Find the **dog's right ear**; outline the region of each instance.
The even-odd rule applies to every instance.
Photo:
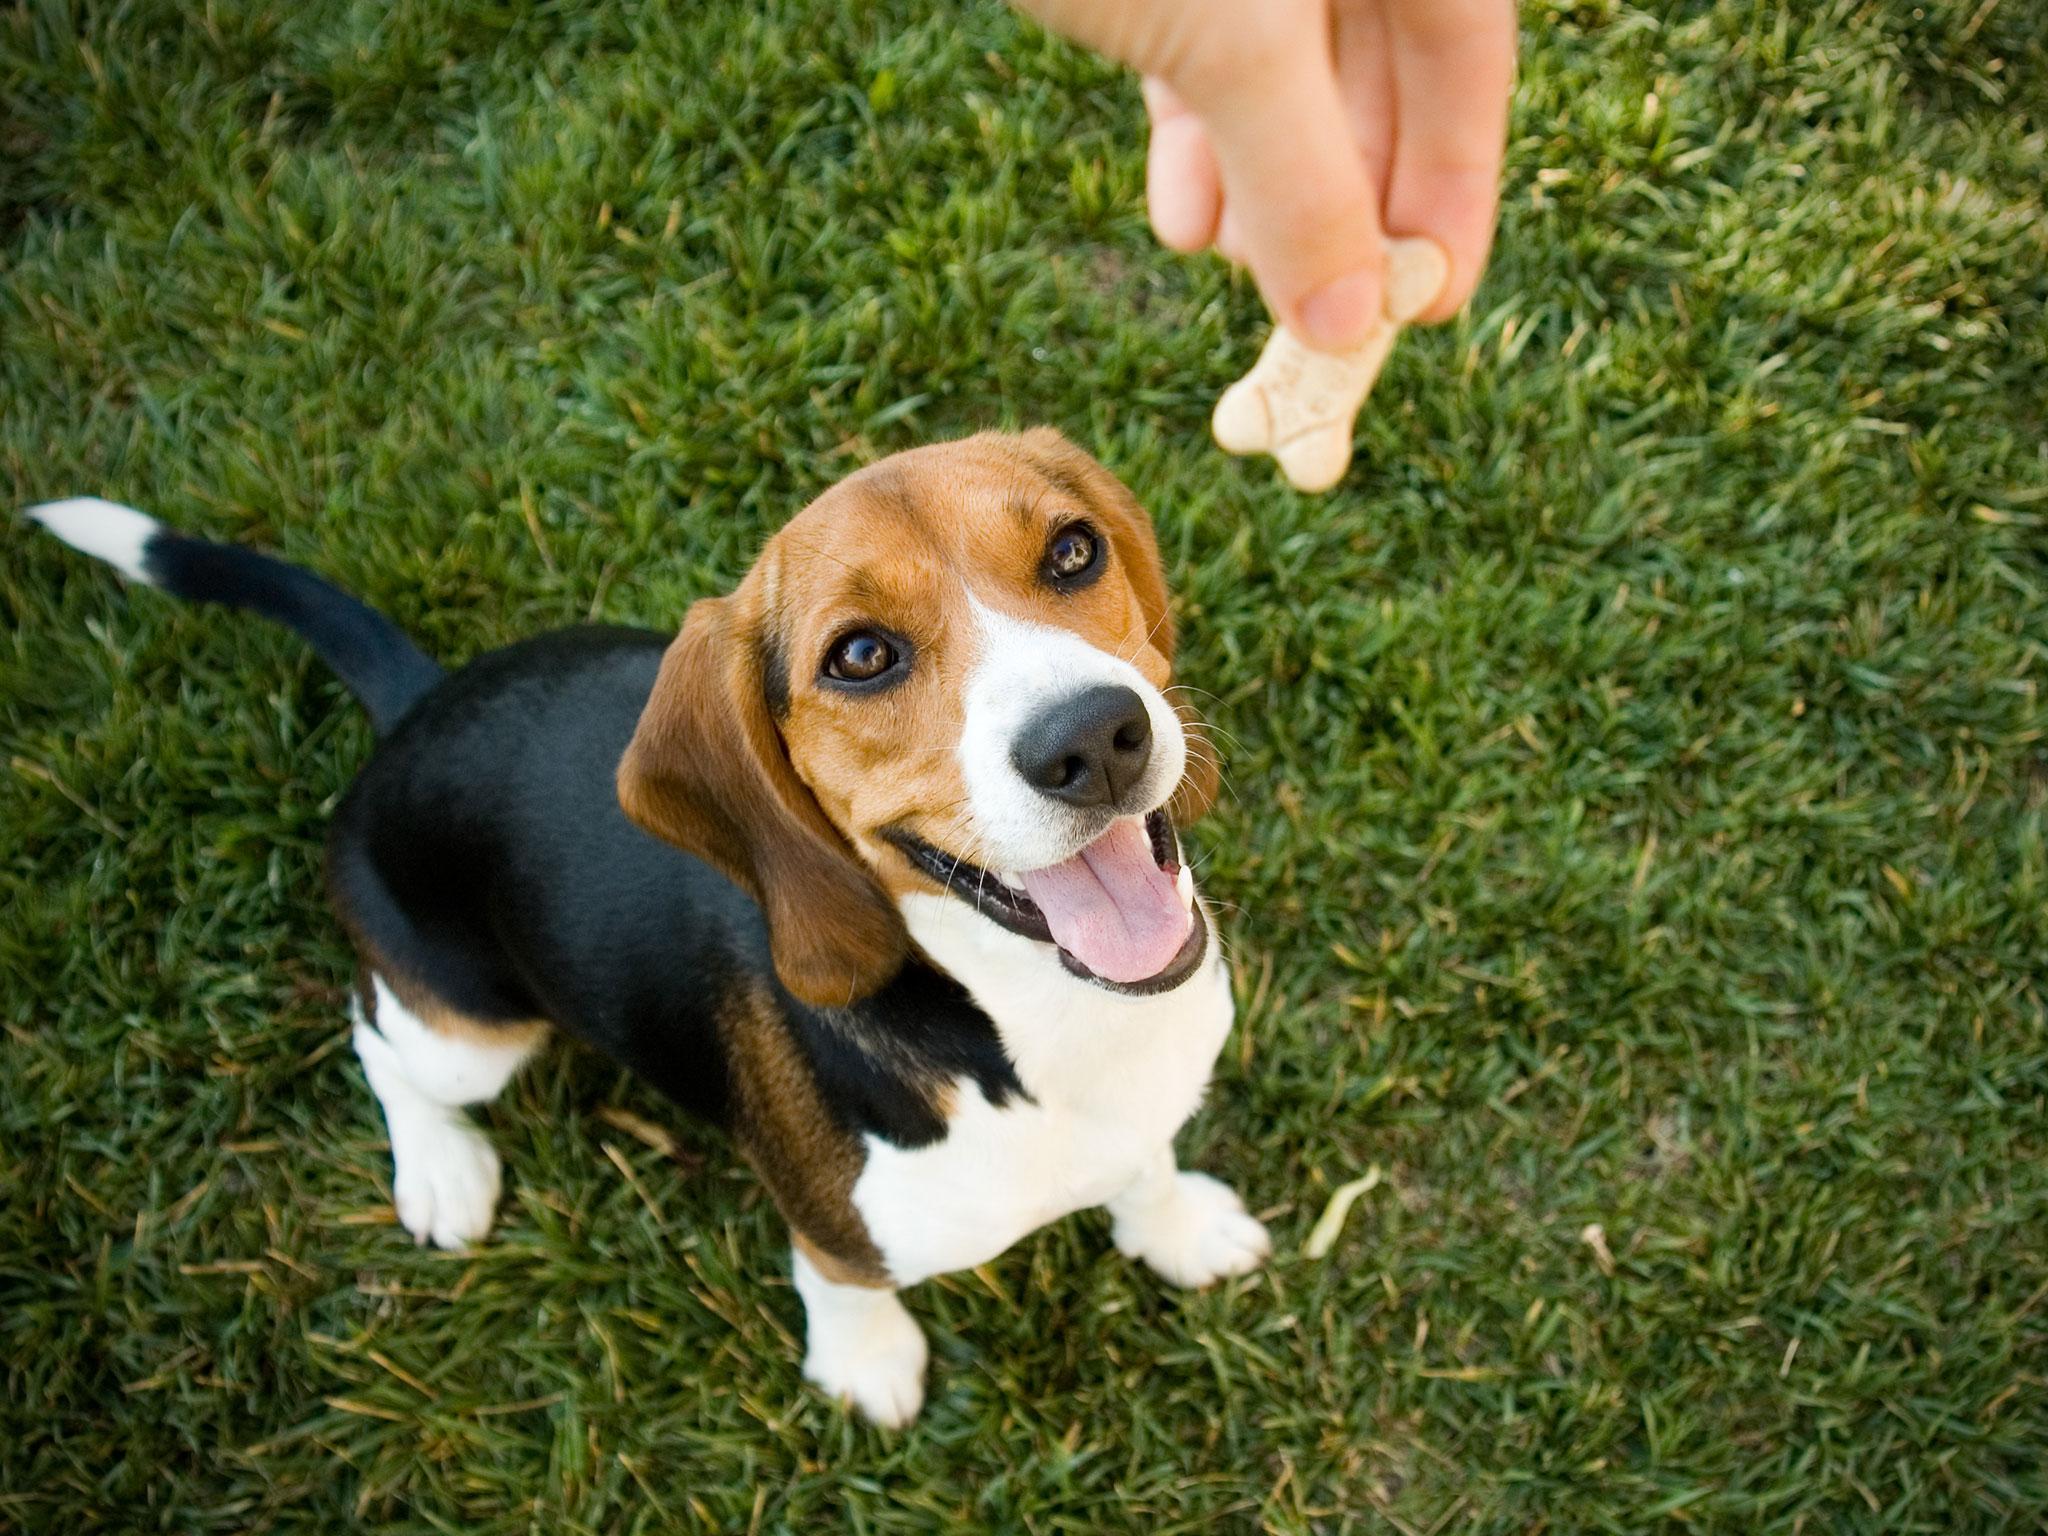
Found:
[[[830,821],[792,766],[769,706],[760,615],[746,586],[734,595],[695,603],[670,648],[616,776],[621,807],[637,826],[712,865],[751,894],[765,913],[777,976],[795,997],[817,1006],[844,1006],[878,989],[898,971],[909,950],[907,935],[896,906]]]

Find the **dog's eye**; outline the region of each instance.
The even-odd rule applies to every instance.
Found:
[[[825,672],[828,677],[845,682],[868,682],[880,677],[897,664],[898,651],[887,639],[871,631],[858,631],[841,638],[834,644],[826,659]]]
[[[1046,575],[1054,584],[1067,585],[1074,584],[1091,573],[1099,561],[1101,546],[1098,535],[1088,524],[1077,522],[1060,529],[1048,544],[1043,566]]]

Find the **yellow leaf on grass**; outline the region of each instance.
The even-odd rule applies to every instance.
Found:
[[[1310,1260],[1322,1259],[1334,1245],[1353,1203],[1361,1196],[1378,1186],[1382,1179],[1381,1169],[1375,1164],[1362,1176],[1338,1187],[1332,1194],[1303,1247],[1303,1255]]]

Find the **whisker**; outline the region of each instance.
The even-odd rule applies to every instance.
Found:
[[[1130,664],[1139,652],[1151,643],[1162,627],[1171,621],[1171,609],[1163,609],[1159,617],[1145,633],[1134,641],[1130,648],[1129,654],[1119,654],[1119,659]]]
[[[1191,720],[1183,718],[1182,725],[1189,735],[1199,738],[1227,737],[1233,747],[1242,749],[1242,740],[1233,733],[1209,721],[1198,718]]]

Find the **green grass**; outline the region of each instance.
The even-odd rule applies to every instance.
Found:
[[[97,491],[307,562],[364,592],[450,660],[586,615],[669,626],[822,485],[886,451],[987,424],[1054,423],[1106,458],[1157,514],[1184,616],[1184,666],[1229,744],[1233,795],[1196,836],[1237,957],[1243,1020],[1185,1152],[1241,1182],[1279,1239],[1270,1270],[1212,1295],[1174,1295],[1109,1250],[1102,1219],[1081,1216],[911,1298],[935,1339],[929,1408],[910,1434],[876,1434],[802,1389],[777,1221],[717,1138],[685,1130],[693,1166],[663,1159],[603,1116],[662,1107],[592,1057],[556,1049],[487,1114],[509,1166],[497,1238],[468,1257],[415,1251],[389,1223],[382,1130],[344,1037],[347,952],[318,895],[322,822],[369,745],[361,716],[290,635],[141,595],[10,520],[0,543],[0,1531],[463,1531],[2022,1531],[2048,1521],[2048,233],[2048,50],[2027,0],[1529,7],[1499,254],[1468,316],[1404,343],[1362,427],[1360,467],[1336,495],[1304,500],[1207,444],[1206,410],[1263,337],[1257,297],[1217,263],[1165,256],[1143,230],[1139,117],[1129,83],[986,5],[305,0],[300,5],[28,2],[0,14],[0,501]],[[1299,1252],[1331,1189],[1376,1164],[1386,1175],[1320,1263]]]

